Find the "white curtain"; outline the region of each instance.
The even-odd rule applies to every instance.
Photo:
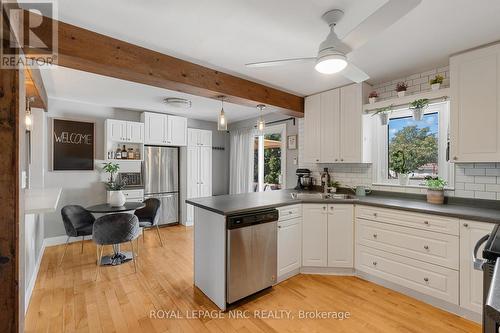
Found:
[[[253,150],[255,131],[254,127],[249,129],[244,129],[231,131],[230,136],[230,178],[229,193],[234,194],[252,192],[253,190],[253,170],[254,148]]]

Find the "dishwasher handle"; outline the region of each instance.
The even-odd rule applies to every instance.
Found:
[[[476,244],[474,247],[473,253],[472,255],[474,267],[475,270],[483,271],[483,267],[487,260],[480,258],[477,256],[479,249],[489,238],[489,234],[483,236]]]

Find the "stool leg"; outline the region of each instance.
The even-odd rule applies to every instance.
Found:
[[[58,266],[62,266],[61,265],[63,261],[63,259],[67,250],[68,245],[70,238],[69,236],[68,236],[65,244],[63,254],[61,258]]]
[[[130,243],[132,250],[132,261],[133,259],[135,273],[137,273],[137,268],[135,254],[133,242],[131,239]]]
[[[82,236],[81,247],[81,253],[83,253],[84,243],[84,236]]]
[[[97,245],[98,249],[97,248],[98,254],[97,267],[96,272],[95,281],[97,281],[100,271],[100,265],[102,257],[103,251],[104,246],[102,244],[100,247],[100,252],[99,249],[99,244],[98,246]]]
[[[158,225],[156,225],[156,228],[158,236],[160,241],[161,247],[163,247],[163,243],[160,232]]]

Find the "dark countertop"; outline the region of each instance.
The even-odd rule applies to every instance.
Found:
[[[336,203],[347,203],[397,209],[473,220],[494,223],[500,223],[500,201],[489,200],[469,199],[449,198],[447,204],[441,205],[430,204],[426,202],[424,195],[412,195],[401,193],[376,192],[365,197],[357,197],[353,200],[309,198],[292,199],[291,192],[298,192],[294,190],[280,190],[275,191],[239,194],[235,195],[227,195],[190,199],[186,200],[186,203],[223,215],[229,215],[263,209],[303,203],[323,203],[327,204]]]

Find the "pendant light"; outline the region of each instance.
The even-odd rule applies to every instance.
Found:
[[[221,131],[227,131],[227,120],[225,116],[223,105],[225,96],[218,96],[218,97],[221,101],[221,109],[218,118],[218,130]]]
[[[260,111],[259,113],[259,117],[257,123],[257,129],[259,133],[263,133],[263,132],[265,128],[265,121],[263,118],[263,108],[264,110],[266,106],[262,104],[257,105],[257,107]]]
[[[32,118],[31,103],[34,102],[34,97],[28,97],[27,99],[26,97],[26,102],[25,119],[25,123],[26,131],[31,131],[32,129]]]

